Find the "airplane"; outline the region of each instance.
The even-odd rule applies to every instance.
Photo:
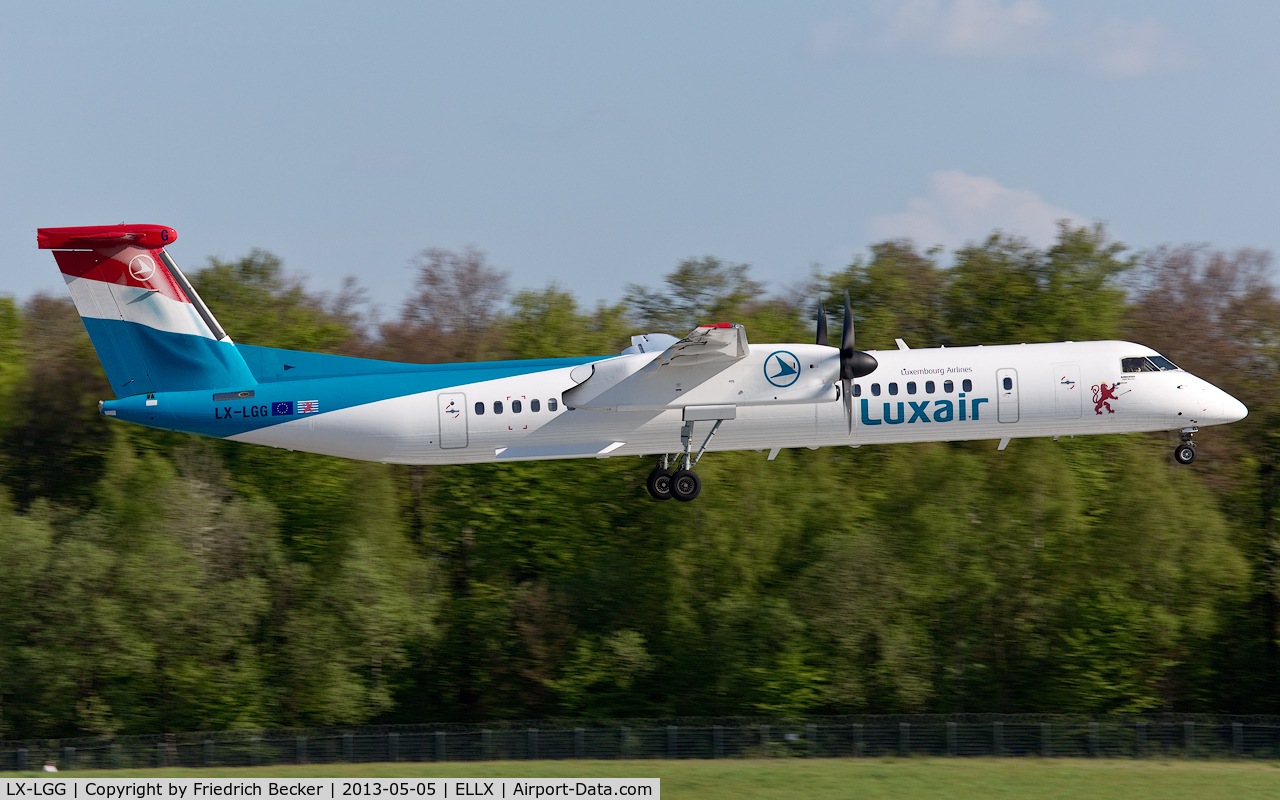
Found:
[[[632,345],[617,355],[449,364],[413,364],[235,344],[166,250],[178,238],[175,229],[157,224],[38,229],[38,247],[52,251],[117,398],[98,402],[101,415],[142,425],[253,444],[387,463],[444,465],[631,456],[656,456],[646,487],[655,500],[692,501],[702,489],[694,467],[707,452],[767,449],[769,461],[786,448],[991,439],[1003,450],[1015,438],[1178,430],[1175,462],[1189,465],[1196,457],[1192,436],[1200,427],[1235,422],[1249,413],[1240,400],[1186,372],[1149,347],[1125,341],[1060,342],[995,346],[910,348],[899,338],[897,351],[859,351],[847,292],[839,346],[829,345],[825,309],[818,310],[816,343],[750,344],[741,324],[703,324],[683,338],[657,332],[631,337]]]

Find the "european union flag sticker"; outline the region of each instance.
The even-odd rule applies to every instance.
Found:
[[[281,401],[273,403],[271,412],[272,416],[287,415],[293,415],[294,413],[293,401]]]

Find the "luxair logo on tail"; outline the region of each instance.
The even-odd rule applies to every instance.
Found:
[[[155,225],[119,225],[70,228],[45,228],[38,230],[38,247],[52,251],[117,397],[159,392],[253,386],[256,382],[238,351],[163,247],[177,239],[174,229]]]

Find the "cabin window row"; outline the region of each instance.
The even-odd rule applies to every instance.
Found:
[[[916,395],[920,389],[916,381],[910,381],[905,384],[906,394],[911,395]],[[934,394],[938,390],[935,381],[925,381],[923,388],[925,394]],[[890,381],[887,385],[888,395],[895,396],[899,394],[899,383]],[[956,387],[952,380],[942,381],[942,388],[944,393],[953,393]],[[871,383],[870,388],[871,396],[880,396],[882,392],[881,383]],[[971,379],[964,379],[961,383],[961,392],[971,392],[973,387]],[[853,396],[858,397],[862,396],[862,385],[855,384],[853,388]]]
[[[510,400],[510,413],[522,413],[524,409],[524,404],[522,400]],[[504,414],[504,401],[492,401],[492,414]],[[529,411],[535,413],[541,411],[541,401],[537,399],[528,400]],[[483,416],[486,412],[486,403],[479,401],[474,404],[474,411],[477,416]],[[556,412],[558,408],[558,402],[556,398],[547,399],[546,405],[548,412]]]

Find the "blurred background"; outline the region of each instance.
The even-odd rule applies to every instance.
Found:
[[[1273,264],[1277,57],[1267,37],[1280,10],[1083,2],[898,2],[531,10],[503,6],[224,4],[212,9],[66,3],[6,8],[0,134],[0,480],[0,737],[7,739],[257,727],[509,719],[944,712],[1280,712],[1278,461],[1280,314]],[[242,343],[425,362],[617,353],[639,332],[684,333],[697,322],[741,321],[752,341],[812,341],[817,298],[850,291],[864,348],[1124,338],[1145,343],[1247,403],[1248,419],[1201,433],[1195,466],[1176,467],[1165,434],[1016,441],[1002,453],[986,442],[712,455],[699,468],[710,490],[694,504],[652,503],[643,487],[647,458],[416,469],[336,460],[111,424],[95,408],[112,394],[51,258],[35,249],[35,227],[123,222],[166,223],[180,232],[172,251],[229,333]]]

